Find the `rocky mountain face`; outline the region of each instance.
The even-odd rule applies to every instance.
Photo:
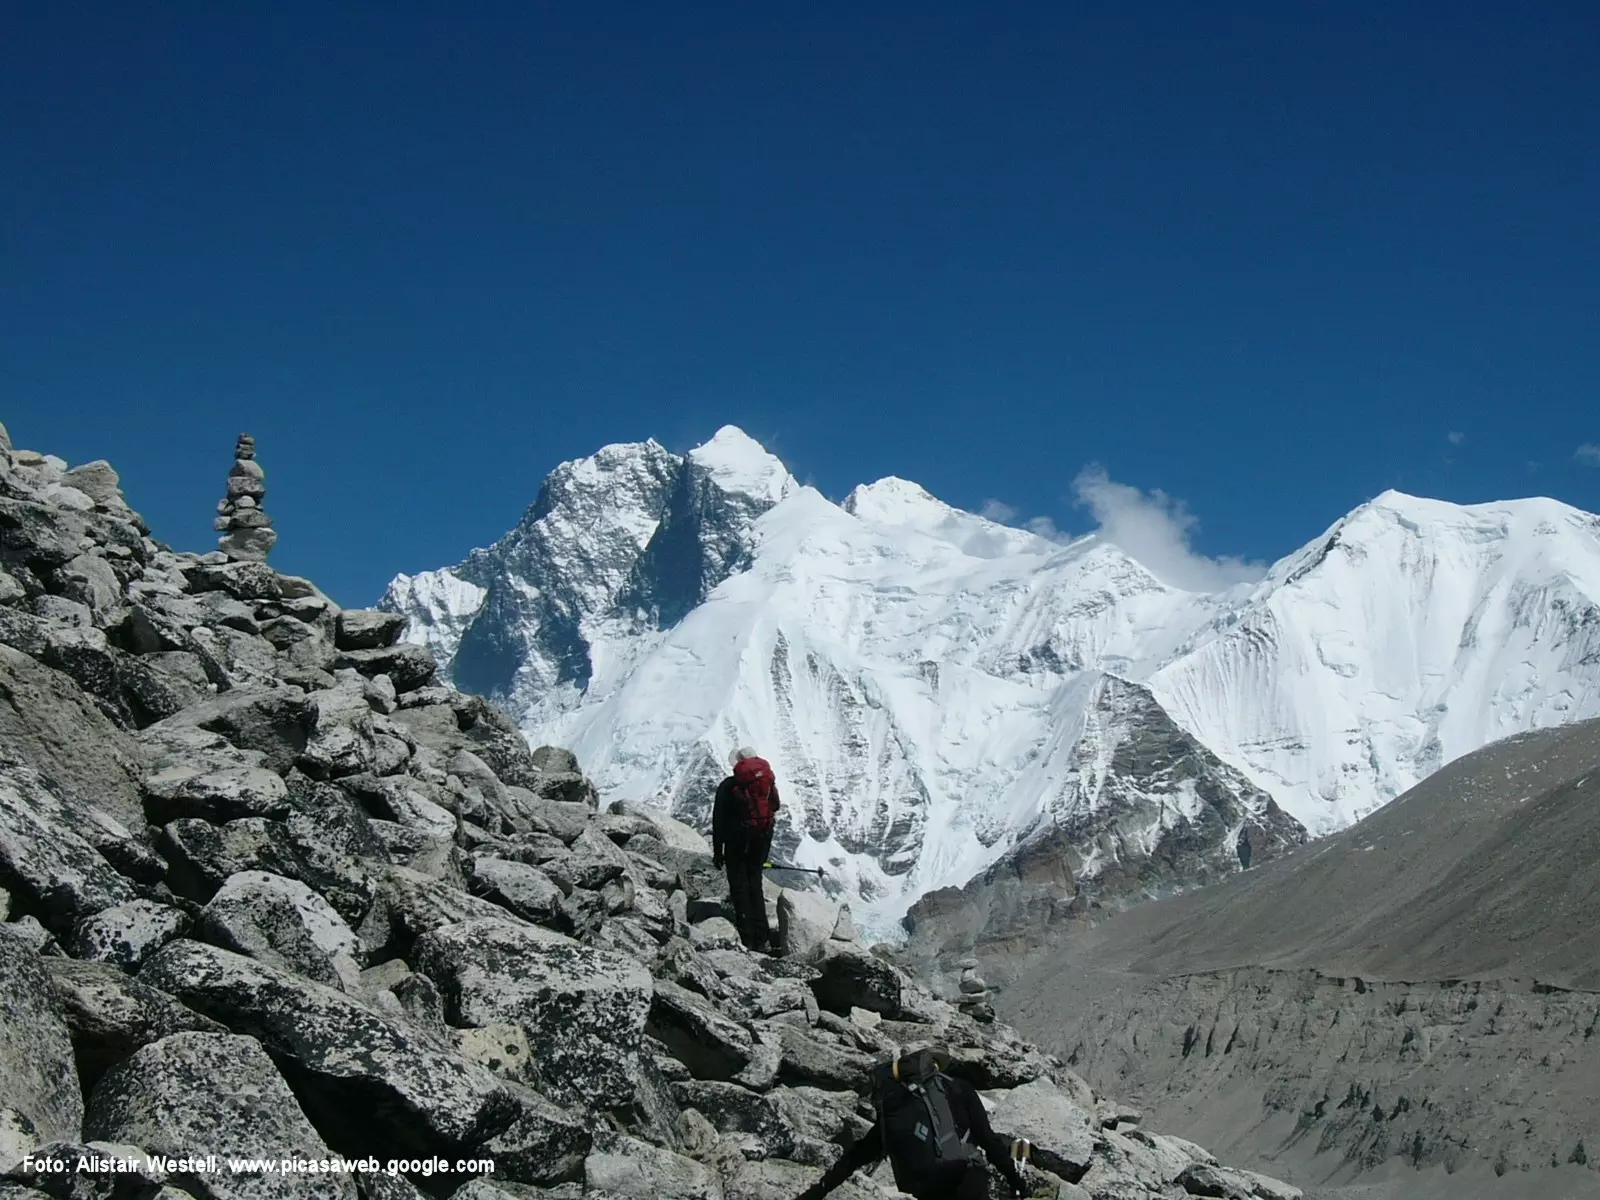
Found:
[[[907,480],[890,478],[857,488],[839,505],[795,482],[777,459],[731,426],[683,457],[646,442],[559,466],[519,528],[454,568],[398,578],[378,606],[407,617],[407,639],[430,648],[453,683],[503,704],[533,741],[568,745],[607,793],[697,820],[734,745],[759,745],[788,785],[781,844],[804,865],[825,868],[853,900],[864,927],[890,937],[919,899],[1032,879],[1028,913],[1136,901],[1266,860],[1278,847],[1349,826],[1447,763],[1501,736],[1600,714],[1600,519],[1545,499],[1463,507],[1388,492],[1354,511],[1251,583],[1208,594],[1175,587],[1095,535],[1064,545],[950,507]],[[1021,919],[1004,899],[993,936]]]
[[[984,1095],[997,1131],[1033,1142],[1032,1194],[1068,1200],[1190,1196],[1295,1200],[1298,1190],[1221,1164],[1199,1145],[1158,1134],[996,1019],[984,1002],[946,1003],[857,937],[849,911],[825,894],[768,886],[784,955],[745,952],[722,911],[723,887],[700,834],[663,813],[605,794],[565,749],[530,746],[498,706],[440,684],[428,649],[399,640],[403,619],[389,612],[341,609],[310,583],[259,561],[175,552],[152,538],[103,462],[80,467],[12,447],[0,429],[0,1189],[5,1200],[249,1200],[278,1195],[365,1200],[789,1200],[869,1127],[868,1067],[899,1051],[937,1042]],[[858,1174],[835,1194],[849,1200],[895,1195],[885,1169]],[[571,621],[576,595],[539,594],[527,611]],[[592,585],[624,589],[632,574],[597,562]]]
[[[1600,1196],[1595,1148],[1600,1133],[1600,954],[1591,933],[1600,911],[1600,720],[1506,738],[1455,762],[1374,815],[1344,831],[1206,889],[1084,922],[1027,948],[978,949],[994,1007],[1100,1087],[1128,1096],[1167,1127],[1302,1186],[1313,1200],[1390,1200]]]

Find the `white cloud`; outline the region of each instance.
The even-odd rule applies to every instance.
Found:
[[[1575,457],[1579,462],[1592,466],[1600,466],[1600,444],[1594,443],[1584,443],[1578,447],[1575,453]]]
[[[1072,540],[1073,535],[1059,529],[1053,519],[1047,516],[1037,516],[1029,519],[1024,526],[1031,532],[1039,536],[1053,541],[1064,542]]]
[[[1159,489],[1146,493],[1135,487],[1112,481],[1102,466],[1086,466],[1073,482],[1079,503],[1091,510],[1099,526],[1097,534],[1120,548],[1169,585],[1195,591],[1220,590],[1238,583],[1257,580],[1265,574],[1265,566],[1233,557],[1211,558],[1195,553],[1189,540],[1200,522],[1182,503]]]
[[[1447,441],[1452,445],[1458,446],[1464,443],[1466,439],[1466,433],[1459,431],[1452,431],[1447,434]]]
[[[986,519],[1003,524],[1008,524],[1016,518],[1018,511],[1015,507],[997,499],[991,498],[984,501],[979,514]]]

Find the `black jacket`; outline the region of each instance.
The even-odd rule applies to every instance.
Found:
[[[742,850],[745,843],[745,833],[742,825],[741,803],[734,790],[734,778],[730,775],[719,784],[715,796],[712,820],[712,842],[714,855],[721,856],[725,849]],[[780,804],[778,788],[774,783],[771,792],[771,804],[775,813]]]
[[[954,1119],[958,1128],[967,1138],[968,1142],[980,1148],[998,1173],[1010,1183],[1015,1192],[1023,1192],[1026,1185],[1011,1156],[1010,1145],[993,1130],[981,1098],[970,1083],[948,1076],[951,1085],[948,1094]],[[840,1185],[855,1171],[877,1162],[885,1156],[880,1127],[875,1123],[871,1130],[847,1149],[821,1179],[804,1193],[805,1197],[819,1198]]]

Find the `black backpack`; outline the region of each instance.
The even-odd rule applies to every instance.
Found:
[[[885,1153],[890,1161],[897,1189],[915,1194],[954,1186],[966,1175],[974,1150],[957,1127],[953,1114],[951,1090],[954,1081],[942,1071],[934,1051],[924,1050],[873,1067],[872,1094]]]

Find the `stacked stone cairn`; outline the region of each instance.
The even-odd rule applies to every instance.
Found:
[[[219,502],[214,527],[224,535],[219,539],[219,549],[232,561],[265,561],[277,538],[271,519],[262,506],[265,493],[264,471],[257,460],[253,435],[240,434],[236,444],[235,461],[229,472],[225,497]]]
[[[958,1008],[964,1014],[982,1023],[992,1023],[995,1019],[995,1013],[990,1003],[991,995],[987,985],[978,974],[979,962],[973,958],[965,958],[959,964],[962,973],[958,983],[959,995]]]

